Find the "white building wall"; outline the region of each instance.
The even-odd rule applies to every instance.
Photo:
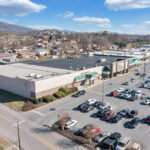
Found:
[[[74,72],[76,73],[66,74],[61,76],[53,77],[48,79],[36,81],[35,84],[35,89],[36,93],[37,93],[51,89],[52,89],[62,86],[72,83],[73,83],[75,77],[84,73],[97,72],[101,75],[102,74],[103,66],[101,66],[99,67],[93,68],[80,71]]]
[[[31,96],[31,92],[34,92],[35,90],[34,86],[35,88],[35,86],[33,81],[26,80],[18,78],[13,78],[2,76],[0,74],[0,89],[2,89],[12,93],[14,93],[21,96],[26,98],[30,98]]]

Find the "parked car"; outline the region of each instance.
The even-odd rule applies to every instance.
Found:
[[[147,116],[147,118],[145,118],[145,123],[149,124],[150,126],[150,116]]]
[[[129,112],[129,109],[124,109],[119,112],[117,114],[124,116],[127,116]]]
[[[110,94],[110,96],[116,96],[120,93],[117,91],[112,91]]]
[[[89,112],[93,110],[95,108],[93,107],[95,106],[87,105],[80,110],[84,112]]]
[[[77,107],[79,111],[80,110],[81,110],[88,105],[87,103],[83,103],[81,104]]]
[[[117,144],[117,141],[114,139],[112,139],[108,137],[105,139],[100,143],[96,146],[96,150],[114,150]]]
[[[144,105],[149,105],[150,104],[150,100],[145,100],[145,101],[141,103]]]
[[[129,94],[125,94],[124,97],[124,99],[128,99],[132,96]]]
[[[110,133],[106,131],[102,132],[92,140],[96,142],[99,143],[107,137],[110,136]]]
[[[130,128],[134,128],[140,123],[140,119],[137,117],[134,118],[130,121],[128,123],[128,127]]]
[[[137,81],[133,78],[131,78],[131,82],[133,83]]]
[[[116,150],[126,150],[129,146],[131,143],[131,139],[128,137],[124,137],[126,138],[121,139],[115,149]]]
[[[132,83],[130,82],[126,82],[128,81],[125,82],[121,85],[130,85]]]
[[[93,105],[96,101],[97,100],[92,98],[85,101],[90,105]]]
[[[92,105],[95,107],[99,108],[100,105],[103,105],[103,102],[99,101],[97,101]]]
[[[66,123],[64,127],[67,128],[67,129],[72,127],[76,125],[77,123],[77,121],[75,120],[70,120],[67,122]]]
[[[97,112],[97,116],[102,117],[110,111],[108,108],[104,108],[106,109],[101,109]]]
[[[105,102],[103,103],[99,106],[99,109],[104,109],[108,107],[109,105],[109,103]]]
[[[115,112],[114,111],[110,111],[105,115],[104,116],[104,120],[108,121],[108,120],[112,119],[115,115]]]
[[[114,110],[116,108],[114,107],[116,106],[110,105],[105,108],[108,108],[110,110]]]
[[[122,92],[118,94],[117,97],[120,98],[124,98],[126,93]]]
[[[128,114],[129,119],[130,118],[134,118],[137,114],[138,116],[138,111],[136,110],[131,110]]]
[[[101,133],[101,130],[99,128],[95,128],[91,130],[92,134],[92,136],[93,138],[97,136]]]
[[[141,148],[139,144],[138,143],[134,143],[130,148],[132,150],[141,150]]]
[[[80,90],[82,91],[79,91],[75,94],[71,96],[75,97],[78,97],[83,95],[87,92],[84,90]]]
[[[121,136],[122,135],[118,132],[116,132],[112,133],[109,137],[109,138],[114,139],[118,142],[120,140]]]
[[[120,122],[118,121],[122,120],[123,117],[121,117],[123,116],[118,114],[116,115],[112,118],[112,122],[115,123]]]
[[[115,91],[120,92],[124,91],[125,90],[121,87]]]

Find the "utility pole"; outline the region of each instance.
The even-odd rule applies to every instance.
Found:
[[[102,102],[104,102],[104,80],[103,78],[102,90]]]
[[[26,121],[24,120],[19,122],[18,122],[15,124],[11,126],[13,127],[17,127],[17,134],[18,138],[19,150],[21,150],[21,146],[20,133],[19,125],[24,122]]]

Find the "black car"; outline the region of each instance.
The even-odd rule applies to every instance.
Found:
[[[122,119],[122,115],[116,114],[118,115],[116,115],[112,118],[112,122],[115,123],[116,123]]]
[[[136,110],[131,110],[128,114],[129,119],[130,118],[134,118],[137,114],[138,116],[138,111]]]
[[[120,140],[121,136],[122,135],[118,132],[116,132],[112,133],[109,137],[109,138],[114,139],[118,142]]]
[[[84,112],[89,112],[93,110],[94,108],[94,107],[90,105],[87,105],[80,110]]]
[[[83,103],[81,104],[77,107],[79,111],[80,110],[81,110],[88,105],[87,103]]]
[[[102,117],[106,115],[110,110],[107,108],[103,109],[101,109],[97,112],[97,116]]]
[[[99,108],[99,106],[103,104],[103,102],[97,101],[92,105],[95,107]]]
[[[134,128],[140,123],[140,119],[137,117],[134,118],[130,121],[128,123],[128,127],[130,128]]]
[[[107,150],[114,150],[117,144],[117,143],[115,139],[112,139],[108,137],[108,138],[105,139],[100,143],[96,146],[96,150],[102,150],[100,149]]]
[[[85,94],[87,92],[84,90],[80,91],[79,91],[75,94],[71,96],[75,97],[78,97]]]
[[[117,114],[124,116],[127,116],[129,112],[129,109],[124,109],[119,112]]]

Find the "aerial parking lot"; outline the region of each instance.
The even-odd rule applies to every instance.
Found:
[[[58,120],[58,114],[65,112],[69,114],[72,119],[77,121],[75,126],[71,127],[75,130],[79,129],[88,124],[92,124],[98,128],[102,131],[106,131],[110,133],[117,132],[121,133],[122,137],[128,137],[139,143],[143,146],[145,150],[149,150],[150,132],[150,126],[148,123],[144,123],[144,118],[150,115],[150,106],[148,103],[144,104],[145,100],[149,101],[148,98],[150,96],[150,92],[148,88],[140,88],[140,84],[145,82],[150,74],[150,68],[147,64],[146,71],[146,77],[141,77],[137,75],[137,71],[133,70],[127,74],[118,76],[118,77],[104,81],[104,85],[102,82],[86,90],[86,93],[82,94],[78,97],[72,97],[70,96],[63,99],[64,100],[57,101],[47,106],[38,109],[29,113],[24,114],[27,118],[40,124],[41,126],[46,124],[51,126],[55,122]],[[102,117],[97,116],[98,108],[94,107],[95,101],[86,101],[90,99],[93,99],[97,101],[103,102],[107,104],[111,110],[111,113]],[[122,110],[126,110],[127,108],[129,111],[127,115],[122,117],[117,123],[112,123],[112,118]],[[129,123],[134,117],[138,117],[140,120],[134,128],[130,128]],[[89,105],[93,107],[88,110],[87,106],[81,111],[77,109],[79,105],[85,102],[91,104]],[[117,94],[110,96],[109,94],[115,91],[119,92]],[[143,73],[143,69],[142,66],[139,72]],[[124,97],[118,97],[121,92]],[[136,113],[132,114],[131,110],[136,111]],[[126,82],[130,84],[122,84]],[[100,106],[104,109],[105,106]],[[131,97],[132,94],[132,99]]]

